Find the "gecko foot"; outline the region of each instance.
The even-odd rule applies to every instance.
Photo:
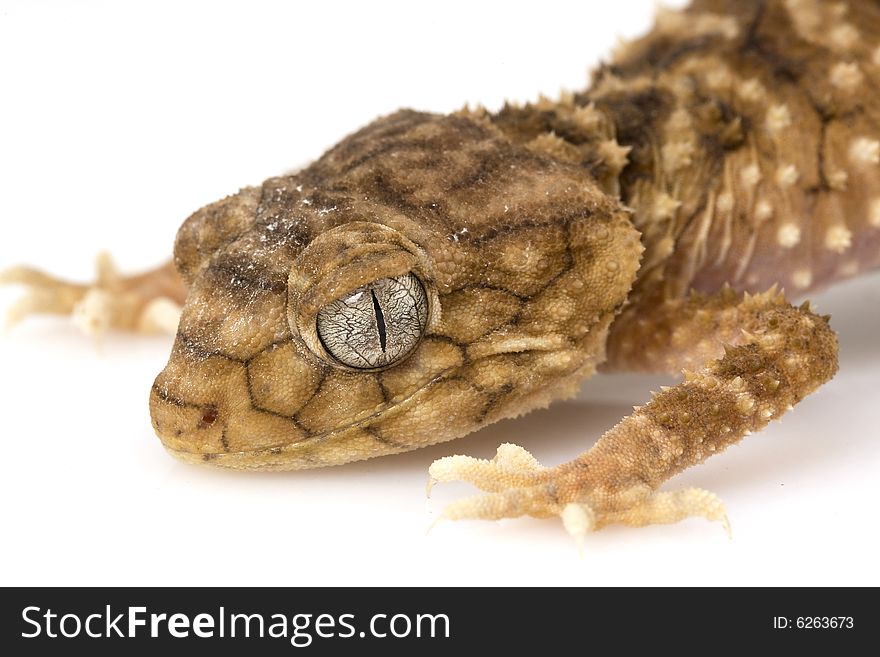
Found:
[[[25,287],[25,293],[8,311],[6,322],[8,329],[33,314],[54,314],[71,316],[76,326],[88,335],[99,337],[111,328],[146,333],[175,332],[182,301],[182,286],[173,271],[168,265],[138,276],[124,278],[117,270],[109,254],[103,253],[97,257],[96,267],[97,271],[96,281],[91,285],[77,284],[62,280],[31,267],[19,266],[0,272],[0,284],[17,284]]]
[[[438,482],[465,481],[488,493],[458,500],[446,506],[438,520],[484,519],[489,520],[527,516],[542,518],[558,517],[581,548],[586,534],[609,524],[636,526],[674,523],[689,517],[703,517],[709,520],[720,521],[729,534],[730,529],[723,503],[713,493],[700,489],[692,488],[675,491],[652,491],[642,484],[615,492],[585,489],[575,465],[568,464],[552,469],[541,466],[529,452],[515,445],[505,444],[499,448],[495,458],[487,460],[463,456],[453,456],[440,459],[431,464],[429,487]]]

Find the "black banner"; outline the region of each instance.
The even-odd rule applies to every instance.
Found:
[[[718,647],[765,650],[800,646],[838,648],[858,645],[875,632],[878,613],[872,590],[834,589],[556,589],[538,588],[494,589],[426,589],[308,588],[297,589],[25,588],[3,590],[1,618],[3,654],[53,654],[79,648],[91,655],[116,655],[130,647],[159,648],[166,654],[192,654],[193,649],[211,650],[211,654],[296,654],[342,654],[365,650],[390,654],[427,655],[488,646],[489,653],[536,651],[547,654],[564,649],[587,653],[601,649],[632,652],[638,647],[701,653]]]

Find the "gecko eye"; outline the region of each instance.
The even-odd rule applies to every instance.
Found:
[[[326,351],[345,366],[361,369],[375,369],[394,364],[409,354],[419,341],[426,327],[428,315],[428,302],[424,287],[415,275],[410,273],[397,277],[380,279],[359,288],[319,310],[316,321],[317,334]]]

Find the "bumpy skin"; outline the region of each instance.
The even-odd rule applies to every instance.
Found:
[[[576,537],[613,521],[637,525],[698,515],[723,520],[721,502],[705,491],[656,492],[663,481],[767,424],[835,374],[837,345],[826,319],[790,306],[775,290],[749,297],[778,282],[800,293],[880,264],[880,148],[874,80],[880,78],[880,9],[871,3],[705,1],[681,13],[662,13],[652,34],[623,48],[611,64],[601,67],[590,90],[492,114],[480,109],[446,117],[403,111],[377,121],[344,140],[304,172],[268,181],[198,212],[181,229],[174,254],[178,269],[191,286],[172,356],[150,393],[154,427],[168,449],[181,458],[237,468],[292,469],[341,463],[449,440],[568,395],[597,368],[669,371],[690,368],[680,386],[660,392],[573,462],[548,470],[516,446],[504,445],[492,461],[450,456],[431,466],[432,481],[468,480],[489,494],[451,504],[443,517],[559,516]],[[317,311],[364,283],[409,272],[420,277],[429,295],[429,325],[419,347],[403,362],[378,371],[349,370],[334,362],[314,333]]]
[[[788,304],[773,284],[801,293],[880,265],[880,102],[880,6],[872,2],[698,0],[684,12],[662,12],[652,33],[623,47],[611,63],[600,67],[590,90],[495,113],[471,109],[446,117],[404,110],[383,118],[344,140],[307,169],[240,192],[193,214],[178,232],[174,262],[189,290],[170,362],[154,383],[149,403],[155,428],[166,448],[181,459],[235,468],[294,469],[343,463],[443,442],[570,395],[596,368],[686,372],[683,383],[656,395],[573,462],[548,470],[516,446],[503,445],[491,462],[455,455],[431,467],[432,481],[468,480],[489,494],[450,505],[443,517],[559,516],[576,537],[613,521],[637,525],[699,515],[722,520],[724,507],[707,491],[656,492],[661,482],[766,425],[831,377],[837,367],[837,343],[826,318]],[[383,370],[367,371],[343,367],[325,350],[314,329],[317,312],[364,284],[412,271],[428,293],[429,317],[424,337],[409,357]]]
[[[233,467],[291,469],[335,464],[407,450],[461,436],[498,419],[514,416],[576,392],[578,384],[603,360],[607,331],[635,280],[642,248],[638,234],[619,201],[601,192],[581,166],[559,162],[512,143],[489,124],[458,116],[443,117],[402,110],[347,138],[301,174],[268,180],[260,189],[249,189],[197,213],[180,230],[174,260],[192,285],[169,364],[153,385],[151,407],[154,425],[166,447],[179,457]],[[405,361],[378,372],[342,368],[324,349],[315,332],[316,313],[335,299],[371,281],[415,271],[429,294],[429,326],[418,347]]]

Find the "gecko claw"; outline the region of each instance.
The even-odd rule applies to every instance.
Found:
[[[425,534],[426,536],[431,533],[434,528],[443,521],[448,519],[444,514],[441,514],[436,518],[431,523],[426,530]]]
[[[563,509],[560,515],[563,525],[566,530],[573,538],[577,546],[580,557],[584,557],[585,538],[587,534],[595,529],[596,525],[596,521],[595,514],[589,505],[578,503],[569,503]]]

